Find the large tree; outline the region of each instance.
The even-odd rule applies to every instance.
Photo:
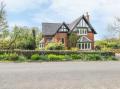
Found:
[[[2,37],[4,37],[4,38],[8,36],[8,27],[6,17],[6,13],[5,8],[6,6],[4,2],[2,0],[0,3],[0,32],[2,33]]]
[[[120,18],[118,17],[116,17],[112,24],[110,24],[108,25],[108,29],[110,32],[110,34],[114,36],[115,38],[117,34],[120,40]]]

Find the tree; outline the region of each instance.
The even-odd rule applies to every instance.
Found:
[[[119,34],[119,40],[120,38],[120,18],[118,17],[116,17],[114,22],[111,24],[109,24],[108,29],[110,31],[112,31],[112,34],[115,34],[114,37],[115,37],[116,33],[118,36]]]
[[[69,47],[68,45],[69,48],[74,47],[76,47],[77,39],[78,41],[79,36],[78,36],[74,33],[73,33],[69,35]]]
[[[33,40],[34,50],[36,47],[36,33],[35,28],[32,29]]]
[[[27,49],[34,50],[36,47],[36,33],[39,33],[39,31],[36,32],[36,28],[21,27],[15,26],[13,29],[13,30],[10,35],[11,39],[11,41],[9,45],[9,48],[13,47],[11,48],[13,49]]]
[[[6,6],[4,2],[2,0],[0,3],[0,32],[2,32],[2,37],[4,38],[8,36],[9,32],[8,31],[8,27],[6,17],[5,5]]]

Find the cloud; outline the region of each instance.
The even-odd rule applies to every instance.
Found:
[[[6,4],[7,10],[11,12],[15,12],[13,13],[18,12],[22,12],[28,10],[37,8],[44,3],[45,3],[49,0],[4,0]]]
[[[29,13],[30,17],[22,18],[17,18],[20,16],[15,17],[15,21],[11,21],[10,25],[16,24],[27,25],[31,25],[31,24],[36,26],[38,25],[39,27],[41,23],[44,22],[60,22],[64,21],[66,22],[70,22],[79,17],[83,14],[87,12],[91,13],[90,14],[90,19],[92,23],[96,29],[99,35],[104,34],[102,32],[106,30],[107,24],[114,22],[113,21],[114,17],[120,17],[120,11],[119,13],[120,5],[120,0],[84,0],[3,0],[6,2],[8,13],[9,11],[8,15],[9,17],[9,13],[23,13],[21,14],[17,14],[15,15],[20,15],[27,16]],[[26,19],[31,19],[27,21]],[[107,33],[104,32],[104,33],[105,34]],[[22,19],[23,21],[20,20]]]
[[[28,22],[24,21],[13,21],[9,23],[10,28],[11,27],[14,27],[15,25],[18,26],[31,26]]]

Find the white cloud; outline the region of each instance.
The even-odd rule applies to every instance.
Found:
[[[100,30],[106,30],[104,29],[108,26],[106,25],[110,23],[114,20],[112,19],[117,16],[120,17],[120,11],[119,13],[120,5],[120,0],[3,0],[5,1],[7,6],[7,10],[13,13],[18,12],[30,11],[35,10],[36,13],[31,13],[31,20],[29,20],[34,22],[25,22],[25,18],[24,21],[20,21],[19,22],[19,18],[15,18],[18,20],[17,22],[12,21],[11,24],[17,24],[26,25],[26,24],[30,25],[30,23],[35,23],[40,25],[42,21],[43,22],[60,22],[65,21],[70,22],[83,14],[87,12],[91,13],[90,14],[90,18],[95,27],[96,27],[97,31],[102,32],[104,32]],[[49,6],[42,5],[45,3],[49,3]],[[22,14],[25,15],[25,14],[26,13]],[[100,34],[102,34],[101,32]]]
[[[107,18],[104,20],[109,20],[113,17],[115,16],[119,16],[120,14],[120,12],[118,11],[120,8],[120,0],[108,0],[110,1],[106,0],[52,0],[51,10],[52,9],[56,11],[56,12],[61,14],[62,15],[70,18],[73,17],[71,18],[77,17],[84,13],[88,11],[89,12],[96,15],[97,16],[99,14],[103,16],[101,17]],[[99,18],[98,16],[97,18]]]
[[[31,9],[35,9],[36,8],[42,4],[47,2],[49,0],[4,0],[6,4],[7,10],[13,12],[20,12]]]
[[[9,24],[10,27],[14,27],[15,25],[18,26],[30,26],[30,24],[28,22],[24,21],[13,21],[9,23]]]

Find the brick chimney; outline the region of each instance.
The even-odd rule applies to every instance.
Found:
[[[88,12],[87,11],[85,16],[88,21],[90,20],[90,17]]]

